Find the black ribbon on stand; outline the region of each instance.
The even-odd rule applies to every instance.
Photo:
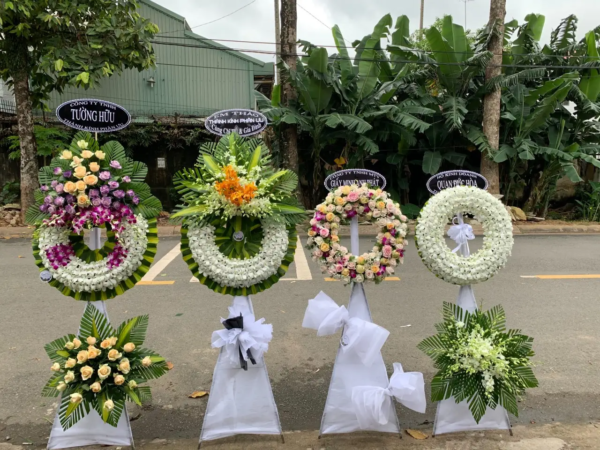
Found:
[[[241,314],[240,316],[227,319],[222,322],[224,326],[227,330],[235,329],[239,329],[243,330],[243,317]],[[248,371],[248,366],[247,361],[244,357],[242,351],[241,346],[238,338],[238,347],[241,369]],[[256,365],[256,361],[253,356],[249,348],[246,352],[248,359],[253,363],[251,364]]]

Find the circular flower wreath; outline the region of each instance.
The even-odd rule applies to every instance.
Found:
[[[89,133],[78,133],[68,149],[52,160],[50,166],[41,168],[39,176],[41,187],[35,198],[36,202],[27,212],[26,222],[37,225],[33,240],[34,259],[40,270],[51,274],[49,284],[75,299],[88,301],[107,300],[123,293],[135,285],[148,270],[155,256],[157,243],[156,215],[161,211],[161,204],[150,192],[150,188],[143,181],[147,173],[147,167],[126,157],[123,147],[114,140],[100,147]],[[83,229],[93,227],[106,228],[108,240],[101,249],[90,250],[84,242]]]
[[[308,231],[307,247],[312,253],[312,259],[321,263],[321,271],[328,274],[335,279],[342,279],[346,284],[352,281],[360,283],[367,281],[380,282],[395,272],[395,267],[403,262],[404,249],[407,244],[405,237],[407,233],[407,217],[402,214],[399,204],[390,199],[385,191],[378,189],[371,189],[366,185],[343,186],[328,194],[324,202],[317,206],[314,216],[310,221],[311,227]],[[339,243],[339,224],[347,224],[349,219],[356,216],[365,219],[380,227],[375,246],[370,251],[359,256],[351,254],[348,249]]]
[[[180,171],[174,178],[175,187],[182,196],[183,204],[173,218],[183,217],[181,247],[182,255],[191,271],[200,282],[216,292],[228,295],[247,295],[260,292],[273,286],[287,271],[294,258],[297,241],[296,223],[302,220],[305,212],[297,206],[293,192],[297,185],[297,177],[293,172],[285,170],[277,171],[272,167],[268,150],[260,139],[244,139],[234,133],[222,138],[219,143],[210,143],[203,146],[195,169]]]
[[[419,253],[425,265],[438,277],[452,284],[461,285],[475,284],[490,279],[505,265],[513,245],[512,222],[503,204],[491,194],[479,188],[464,186],[459,186],[444,190],[432,197],[423,208],[417,222],[415,239]],[[465,213],[473,213],[484,228],[483,246],[480,250],[468,257],[453,253],[445,242],[444,231],[447,224],[455,215]]]

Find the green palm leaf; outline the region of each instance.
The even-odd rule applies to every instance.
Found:
[[[148,326],[149,318],[148,314],[141,316],[135,317],[124,322],[120,325],[116,332],[118,339],[116,346],[120,348],[125,344],[131,342],[137,347],[141,346],[144,342]]]
[[[96,397],[96,400],[93,405],[95,410],[96,410],[104,422],[116,428],[119,420],[125,408],[125,399],[119,399],[111,398],[114,404],[114,408],[110,411],[104,408],[105,403],[109,398],[106,392],[102,392],[101,394]]]
[[[56,362],[61,363],[65,361],[68,356],[68,353],[65,357],[65,344],[72,341],[76,336],[70,333],[69,335],[62,337],[51,342],[44,347],[47,354],[53,363]],[[63,354],[56,353],[58,352],[63,352]]]
[[[65,431],[73,426],[90,412],[90,404],[85,401],[81,401],[78,405],[71,403],[70,396],[67,392],[72,393],[75,391],[64,391],[59,409],[59,417],[61,426]]]
[[[116,332],[107,319],[99,310],[94,307],[92,303],[88,303],[81,320],[79,333],[80,339],[85,340],[88,336],[93,336],[99,341],[103,340],[109,337],[115,336]]]

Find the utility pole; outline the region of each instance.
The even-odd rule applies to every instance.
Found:
[[[485,80],[487,81],[497,76],[501,75],[502,70],[501,66],[502,62],[504,27],[504,23],[506,12],[506,0],[491,0],[490,5],[490,11],[489,24],[496,27],[497,32],[493,33],[488,45],[488,49],[493,55],[492,59],[486,70]],[[500,119],[501,105],[501,90],[497,89],[484,97],[483,131],[490,145],[494,151],[498,151],[499,145]],[[480,170],[482,175],[487,178],[489,185],[488,191],[492,194],[500,194],[499,185],[499,166],[486,154],[482,152],[481,165]]]
[[[465,22],[464,28],[466,32],[467,29],[467,3],[475,0],[459,0],[462,1],[464,4],[464,12]]]
[[[280,0],[274,0],[275,24],[275,36],[276,48],[275,50],[276,54],[275,59],[275,63],[276,67],[274,69],[275,84],[279,84],[279,75],[277,65],[281,56],[281,39],[280,16]]]
[[[419,29],[422,33],[424,21],[424,14],[425,0],[421,0],[420,15],[420,27]]]
[[[297,51],[296,47],[297,39],[297,5],[296,0],[281,0],[281,37],[280,41],[281,51],[281,58],[291,70],[296,70]],[[293,124],[288,124],[283,126],[283,141],[282,164],[284,168],[291,170],[298,174],[299,168],[297,138],[297,125]],[[288,78],[280,72],[280,76],[282,104],[288,106],[296,97],[296,93]]]

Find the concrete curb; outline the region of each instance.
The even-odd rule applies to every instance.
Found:
[[[513,235],[546,235],[569,234],[600,234],[600,225],[591,225],[579,224],[569,225],[539,224],[523,225],[513,224]],[[5,239],[31,239],[34,229],[33,227],[0,227],[0,240]],[[166,237],[176,237],[180,236],[180,226],[167,225],[158,227],[158,236],[163,238]],[[371,225],[364,224],[360,226],[360,235],[365,236],[375,236],[377,233],[377,228]],[[473,225],[474,235],[483,235],[483,230],[481,225]],[[349,236],[349,227],[343,225],[340,229],[340,236]],[[409,223],[409,234],[414,235],[414,223]],[[306,230],[304,226],[298,226],[298,231],[303,234]]]

